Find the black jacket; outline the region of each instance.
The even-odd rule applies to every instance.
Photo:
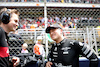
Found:
[[[7,38],[7,34],[0,26],[0,67],[9,67],[9,51],[7,42],[8,36]]]
[[[60,43],[56,44],[56,43],[53,44],[50,52],[48,56],[48,61],[50,61],[54,63],[53,65],[57,67],[60,67],[60,65],[64,66],[73,67],[79,67],[79,55],[83,55],[84,56],[90,60],[90,67],[98,67],[98,59],[96,55],[85,45],[84,45],[80,42],[73,40],[63,39]]]

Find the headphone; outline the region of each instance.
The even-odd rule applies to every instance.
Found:
[[[6,12],[10,12],[11,10],[12,9],[7,9],[7,11],[3,12],[0,17],[1,21],[5,24],[8,24],[10,20],[10,15]]]

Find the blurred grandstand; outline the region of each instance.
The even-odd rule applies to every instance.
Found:
[[[47,26],[51,25],[52,24],[58,23],[59,24],[63,27],[64,32],[64,36],[69,39],[71,39],[78,40],[82,42],[86,45],[87,44],[92,48],[90,49],[94,49],[94,52],[98,55],[100,55],[100,0],[47,0],[46,6],[47,10]],[[5,7],[12,9],[13,8],[17,9],[20,13],[20,19],[19,26],[17,31],[18,33],[18,35],[20,35],[24,41],[25,42],[29,45],[28,49],[31,54],[33,51],[33,47],[36,42],[37,35],[38,36],[42,36],[43,38],[43,42],[44,46],[46,44],[46,40],[48,40],[47,44],[49,45],[49,44],[53,42],[50,38],[49,35],[50,34],[47,34],[47,38],[45,38],[45,26],[46,26],[45,22],[45,17],[44,13],[45,11],[44,7],[45,5],[43,0],[0,0],[0,9],[1,9]],[[19,52],[20,54],[19,49],[21,50],[21,46],[18,47],[18,44],[16,47],[16,42],[15,45],[9,47],[13,47],[11,48],[10,49],[10,55],[14,55],[15,52],[17,54],[15,54],[16,56]],[[11,39],[12,39],[13,43],[14,41],[15,43],[15,39],[11,38],[9,44],[12,44]],[[17,44],[18,43],[20,39],[21,38],[17,39],[16,40]]]
[[[47,2],[58,2],[65,3],[63,2],[68,3],[95,3],[99,4],[100,2],[100,0],[47,0]],[[44,2],[44,0],[0,0],[2,2]]]

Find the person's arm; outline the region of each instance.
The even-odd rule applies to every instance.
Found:
[[[83,45],[83,43],[76,41],[78,42],[74,42],[74,45],[75,43],[78,47],[78,51],[81,51],[78,53],[84,56],[88,59],[89,59],[90,62],[89,67],[98,67],[98,62],[99,62],[98,58],[94,52],[86,45]]]
[[[42,52],[43,50],[43,57],[45,57],[45,53],[44,46]]]
[[[51,50],[49,52],[48,56],[47,56],[47,62],[45,63],[45,67],[51,67],[51,65],[53,65],[51,58],[52,58],[52,47]],[[52,46],[53,47],[53,46]]]
[[[45,67],[51,67],[52,64],[53,66],[53,63],[51,61],[51,51],[50,51],[47,58],[47,62],[45,63]]]
[[[92,54],[89,58],[90,62],[89,67],[98,67],[99,60],[97,56],[93,53]]]

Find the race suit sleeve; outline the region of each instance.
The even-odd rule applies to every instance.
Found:
[[[47,61],[45,63],[44,67],[46,67],[46,64],[49,60],[51,63],[51,59],[52,55],[51,53],[52,51],[52,47],[49,51],[49,53],[47,57]]]
[[[79,55],[80,54],[84,56],[88,59],[89,59],[90,62],[89,67],[98,67],[98,64],[99,60],[95,53],[86,45],[83,45],[83,43],[76,41],[78,42],[74,42],[74,44],[78,46]]]
[[[51,48],[47,57],[47,60],[50,61],[51,61],[52,55],[52,50]]]

